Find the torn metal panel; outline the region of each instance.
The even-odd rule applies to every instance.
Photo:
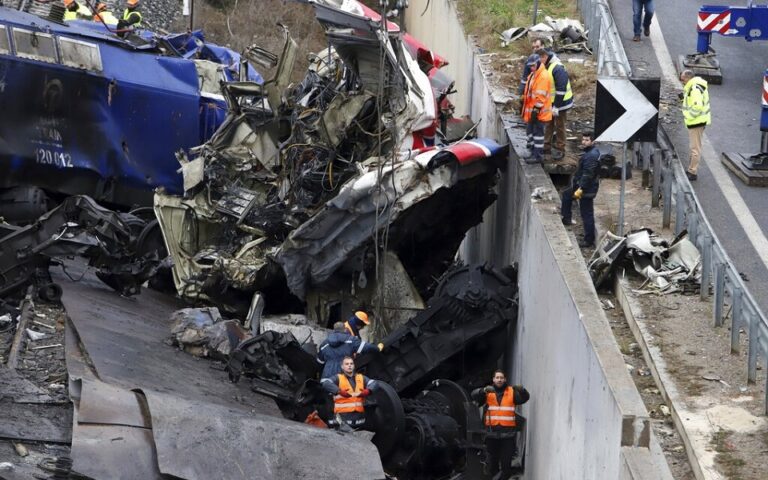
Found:
[[[151,424],[141,407],[140,400],[134,392],[97,380],[79,380],[80,388],[77,400],[78,409],[77,416],[77,422],[87,424],[123,425],[128,427],[151,428]]]
[[[377,450],[370,442],[351,435],[342,435],[334,431],[317,428],[286,420],[246,412],[151,391],[144,391],[150,412],[159,468],[162,473],[189,480],[207,480],[212,478],[281,480],[291,478],[332,478],[381,479],[385,478]],[[226,452],[226,461],[217,455],[212,458],[211,452]],[[354,461],[328,461],[339,458],[354,459]]]
[[[136,479],[159,480],[167,478],[158,469],[155,449],[151,430],[119,425],[104,425],[78,424],[75,428],[70,456],[73,460],[73,470],[94,479],[107,478],[118,480],[131,480]]]
[[[199,360],[168,346],[165,342],[168,336],[171,314],[184,306],[178,299],[149,289],[143,290],[138,297],[127,298],[119,296],[100,285],[91,273],[86,272],[80,282],[71,282],[59,273],[53,278],[62,285],[64,290],[62,301],[74,325],[81,344],[99,380],[127,389],[141,388],[167,392],[183,397],[257,411],[263,414],[279,416],[279,410],[271,399],[252,393],[247,386],[226,382],[222,371],[202,367]],[[68,271],[76,278],[84,273],[77,265],[68,265]],[[68,349],[67,367],[76,367],[80,362],[70,361]]]

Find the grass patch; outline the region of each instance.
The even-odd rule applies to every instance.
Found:
[[[734,432],[721,429],[713,434],[710,444],[716,453],[715,461],[722,469],[722,473],[729,479],[735,480],[741,478],[741,469],[747,464],[744,460],[734,455],[736,449],[729,439]]]
[[[480,46],[489,51],[511,51],[519,54],[528,53],[529,47],[526,41],[513,42],[507,49],[501,49],[497,33],[516,26],[530,26],[533,19],[533,0],[458,0],[457,4],[465,28],[468,33],[475,36]],[[545,16],[578,18],[576,2],[561,0],[540,0],[537,22],[543,21]]]

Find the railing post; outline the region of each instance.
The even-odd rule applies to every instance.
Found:
[[[676,213],[675,226],[674,230],[677,237],[683,229],[685,206],[685,192],[679,189],[676,193],[676,199],[675,203]]]
[[[701,271],[700,294],[700,300],[706,300],[709,296],[709,287],[712,270],[712,241],[708,234],[704,233],[702,240],[702,264]]]
[[[672,187],[673,179],[671,169],[672,168],[668,166],[664,168],[663,177],[663,209],[662,228],[669,228],[671,223],[672,199]]]
[[[738,286],[733,285],[731,315],[732,319],[731,328],[731,354],[738,354],[740,350],[739,339],[739,332],[741,324],[741,309],[742,293]]]
[[[753,315],[751,311],[747,317],[747,321],[749,326],[748,349],[748,364],[747,375],[748,383],[754,384],[756,381],[756,377],[759,333],[758,326],[758,320],[757,315]]]
[[[661,189],[661,151],[658,147],[653,151],[652,160],[653,177],[652,184],[652,200],[651,198],[652,207],[657,208],[659,207],[659,197],[661,192],[660,187]]]
[[[725,276],[726,266],[724,262],[717,262],[715,268],[714,295],[714,306],[713,310],[714,320],[714,327],[720,327],[723,325],[723,312],[725,288]]]

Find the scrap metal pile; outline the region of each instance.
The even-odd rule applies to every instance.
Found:
[[[235,81],[222,86],[228,109],[227,119],[209,142],[194,150],[194,160],[180,154],[185,192],[183,197],[157,193],[154,207],[174,264],[174,280],[179,294],[188,299],[209,301],[230,312],[245,312],[255,291],[265,292],[268,305],[306,299],[326,287],[338,292],[341,285],[358,304],[372,304],[376,272],[384,255],[393,252],[423,297],[452,260],[467,230],[481,221],[483,211],[496,199],[492,189],[499,163],[504,160],[506,149],[489,140],[467,140],[446,144],[438,126],[456,123],[440,117],[439,111],[449,111],[444,100],[452,85],[437,69],[445,62],[391,24],[386,31],[376,14],[356,2],[313,2],[317,17],[326,30],[330,48],[313,56],[304,79],[292,86],[289,82],[297,47],[287,32],[275,76],[262,84]],[[267,55],[253,48],[246,55],[256,63]]]
[[[670,242],[664,239],[649,229],[641,229],[629,233],[622,238],[607,231],[589,262],[588,267],[596,287],[600,288],[608,285],[617,269],[622,266],[629,266],[646,279],[641,288],[635,291],[641,293],[667,294],[677,292],[693,292],[700,288],[701,272],[701,255],[697,248],[687,237],[687,231],[682,232]]]

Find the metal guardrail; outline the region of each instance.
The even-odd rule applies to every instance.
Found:
[[[597,57],[598,66],[597,70],[599,75],[630,77],[632,72],[622,44],[621,39],[609,6],[606,0],[579,0],[578,5],[584,19],[585,26],[588,31],[588,44]]]
[[[659,126],[658,145],[636,144],[633,149],[635,157],[642,160],[643,180],[645,187],[650,183],[652,188],[652,207],[658,207],[662,199],[662,224],[665,229],[670,227],[673,206],[675,211],[674,233],[678,234],[686,228],[690,239],[701,252],[702,268],[700,298],[706,301],[711,295],[713,303],[713,327],[722,327],[729,314],[731,318],[731,353],[740,353],[740,333],[743,329],[747,335],[747,382],[756,383],[758,355],[762,355],[768,372],[768,320],[746,287],[742,278],[709,223],[671,143],[663,128]],[[589,33],[589,44],[598,57],[598,75],[631,77],[631,69],[625,53],[611,12],[606,0],[579,0],[579,7]],[[765,390],[764,411],[768,415],[768,377]],[[729,311],[725,311],[725,297],[731,298]],[[714,287],[712,296],[709,289],[712,283]]]
[[[758,304],[747,289],[741,276],[723,247],[707,219],[672,145],[664,131],[659,128],[659,148],[653,152],[653,201],[658,207],[658,198],[663,199],[662,224],[664,228],[670,228],[673,205],[675,212],[674,230],[677,235],[687,228],[689,238],[701,252],[701,280],[700,299],[705,300],[711,296],[713,303],[713,327],[722,327],[730,312],[731,322],[731,353],[740,354],[740,333],[743,329],[747,336],[747,381],[752,384],[756,383],[758,354],[762,355],[768,372],[768,320]],[[764,412],[768,415],[768,377],[765,391]],[[725,311],[725,297],[731,298],[729,311]],[[710,296],[710,286],[712,282],[714,289]]]

